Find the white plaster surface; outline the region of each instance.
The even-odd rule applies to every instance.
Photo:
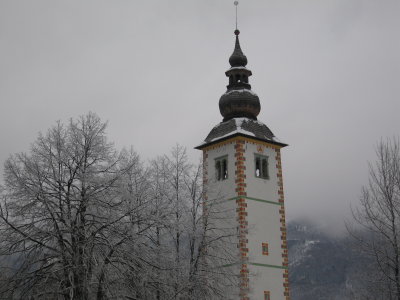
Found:
[[[260,199],[271,201],[278,202],[279,197],[278,192],[278,180],[277,176],[276,159],[276,153],[274,149],[269,148],[265,147],[260,147],[264,150],[262,152],[258,152],[259,144],[245,143],[245,154],[246,162],[245,160],[246,172],[247,196]],[[268,157],[269,179],[264,179],[255,177],[255,165],[254,158],[255,154],[263,155]]]
[[[232,198],[236,196],[235,187],[236,189],[235,178],[235,153],[234,144],[233,142],[207,151],[208,157],[206,161],[206,166],[208,174],[207,177],[208,181],[207,190],[208,200],[222,198],[227,199]],[[228,178],[220,181],[216,181],[215,160],[216,159],[227,155],[228,167]]]
[[[271,265],[281,267],[283,262],[281,244],[281,238],[280,205],[246,199],[247,206],[248,236],[249,262],[248,266],[250,270],[250,299],[263,299],[265,291],[270,291],[272,300],[284,299],[283,275],[284,269],[251,265],[251,263]],[[234,228],[238,226],[236,210],[237,206],[236,201],[219,201],[223,199],[229,199],[237,196],[235,178],[236,162],[235,151],[235,141],[207,151],[208,156],[205,162],[208,174],[207,194],[209,201],[215,198],[219,205],[213,209],[226,212],[224,217],[215,222],[217,226]],[[244,155],[245,159],[246,189],[247,197],[279,203],[276,153],[274,149],[255,143],[246,142],[244,146],[245,151]],[[269,179],[263,179],[255,177],[255,163],[254,158],[255,154],[268,156],[269,170]],[[228,161],[228,179],[216,182],[215,159],[227,155]],[[269,250],[269,255],[262,255],[262,246],[263,242],[268,242]]]
[[[249,262],[263,264],[278,266],[282,266],[283,258],[282,259],[281,238],[280,205],[247,199],[247,216],[249,232],[248,237]],[[247,197],[252,198],[270,201],[278,203],[279,199],[276,154],[275,150],[271,148],[247,142],[245,145],[246,187]],[[250,299],[263,299],[264,291],[270,291],[272,300],[280,299],[284,299],[283,275],[284,271],[283,269],[251,265],[251,273],[255,273],[250,279]],[[269,165],[269,179],[263,179],[255,177],[255,154],[267,156]],[[268,243],[269,252],[266,256],[262,254],[262,243]]]
[[[252,300],[264,300],[264,291],[270,291],[270,300],[280,300],[285,299],[284,294],[283,279],[283,275],[284,271],[281,269],[269,268],[249,265],[250,275],[251,273],[250,281],[250,285],[249,298]]]

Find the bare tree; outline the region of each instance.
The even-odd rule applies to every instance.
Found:
[[[400,144],[398,139],[394,138],[379,143],[376,149],[377,160],[374,164],[370,164],[369,173],[369,184],[363,188],[359,206],[353,212],[353,216],[356,223],[360,226],[358,230],[353,228],[348,227],[350,233],[356,240],[363,251],[367,254],[374,258],[375,265],[374,268],[377,272],[370,273],[368,286],[373,288],[380,295],[379,299],[400,299]]]
[[[165,155],[153,161],[146,167],[133,149],[118,152],[107,140],[105,133],[106,125],[94,114],[90,113],[64,125],[59,123],[35,141],[29,153],[22,153],[11,156],[5,164],[5,180],[0,199],[0,263],[3,271],[0,278],[0,298],[9,299],[160,299],[223,299],[225,278],[230,278],[229,268],[220,268],[224,264],[229,264],[235,257],[230,257],[221,237],[227,233],[218,233],[213,221],[215,210],[206,209],[202,195],[202,168],[189,163],[184,147],[176,146],[169,155]],[[209,255],[209,248],[219,255]]]
[[[172,149],[171,154],[159,158],[153,162],[154,175],[157,180],[157,197],[153,197],[159,207],[163,207],[162,221],[157,228],[157,247],[164,252],[162,256],[164,262],[160,267],[164,285],[161,294],[157,299],[222,299],[226,296],[223,282],[229,282],[234,281],[234,276],[228,267],[223,269],[222,265],[232,263],[236,258],[232,253],[230,257],[220,235],[227,235],[227,229],[219,230],[213,227],[213,219],[216,214],[209,214],[209,210],[205,210],[205,205],[203,197],[202,174],[201,164],[194,166],[188,162],[185,148],[178,145]],[[209,252],[211,248],[220,254],[223,260],[218,257],[210,257]],[[236,229],[229,231],[229,234],[236,233]],[[224,281],[227,277],[232,280]]]
[[[131,210],[120,196],[120,184],[125,174],[134,167],[130,162],[122,164],[122,155],[116,152],[112,144],[107,142],[105,135],[106,124],[101,122],[96,115],[89,113],[76,121],[71,120],[67,127],[59,123],[48,131],[46,135],[40,135],[33,145],[29,154],[22,153],[11,156],[5,164],[5,185],[0,210],[1,230],[1,254],[17,257],[19,262],[6,286],[13,298],[85,299],[94,298],[95,290],[102,299],[106,266],[110,265],[112,254],[129,239],[127,229],[123,224],[131,214]],[[114,271],[119,270],[114,264]]]

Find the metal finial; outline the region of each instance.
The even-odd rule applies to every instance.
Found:
[[[234,1],[234,3],[236,10],[236,31],[238,29],[237,22],[238,19],[237,14],[238,16],[237,11],[237,7],[239,3],[238,1]]]

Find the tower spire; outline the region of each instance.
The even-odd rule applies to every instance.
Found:
[[[233,67],[246,66],[247,62],[247,58],[246,57],[243,53],[240,46],[239,37],[240,32],[238,29],[238,24],[237,9],[239,2],[235,0],[234,4],[236,9],[236,21],[235,25],[236,25],[234,33],[236,37],[234,52],[232,54],[229,60],[230,65]]]
[[[237,7],[239,3],[238,1],[234,1],[234,3],[236,11],[236,30],[238,29],[238,25],[237,27],[238,21],[238,11]]]
[[[242,118],[242,117],[256,120],[261,108],[258,96],[251,90],[251,86],[248,79],[252,74],[251,70],[246,68],[248,61],[241,48],[239,38],[240,31],[236,28],[234,32],[235,36],[235,45],[234,50],[228,61],[232,67],[224,73],[229,77],[229,85],[227,86],[227,90],[221,97],[219,103],[220,111],[224,122],[234,118]],[[237,10],[238,0],[234,2]]]

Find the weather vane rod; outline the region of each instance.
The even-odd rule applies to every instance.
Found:
[[[236,10],[236,31],[238,28],[237,24],[238,22],[237,23],[238,19],[237,7],[239,3],[238,1],[234,1],[234,3]]]

